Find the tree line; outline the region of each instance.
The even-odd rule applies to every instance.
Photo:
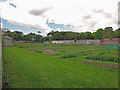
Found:
[[[4,36],[8,36],[13,38],[13,40],[18,41],[27,41],[42,42],[46,41],[59,40],[73,40],[77,41],[75,40],[88,39],[99,39],[101,40],[105,38],[111,39],[114,38],[120,38],[120,28],[119,28],[114,31],[113,32],[113,28],[111,27],[107,27],[103,29],[101,28],[99,28],[96,32],[90,33],[92,32],[81,32],[83,33],[72,32],[68,31],[70,32],[65,31],[67,32],[63,31],[65,32],[53,31],[49,32],[46,37],[41,36],[43,35],[38,35],[34,33],[30,33],[26,35],[23,34],[23,32],[17,31],[11,32],[10,30],[4,31],[3,29],[3,34]],[[37,32],[40,33],[40,32],[41,31]]]

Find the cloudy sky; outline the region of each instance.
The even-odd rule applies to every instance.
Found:
[[[118,4],[119,0],[0,0],[1,16],[0,15],[2,22],[2,27],[10,29],[12,31],[21,31],[25,34],[32,32],[37,33],[37,31],[41,31],[42,33],[40,34],[45,35],[52,30],[56,31],[65,31],[84,32],[88,31],[92,32],[96,31],[99,28],[104,28],[109,26],[113,27],[114,30],[118,28]]]

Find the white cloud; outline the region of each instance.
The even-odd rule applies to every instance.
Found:
[[[19,31],[22,32],[22,30],[11,30],[13,29],[9,30],[13,32],[15,31]]]
[[[107,26],[111,26],[116,29],[117,28],[117,24],[114,22],[117,22],[118,18],[117,19],[118,13],[118,1],[120,0],[10,0],[13,2],[10,2],[16,5],[16,8],[15,8],[10,5],[9,4],[9,0],[6,2],[2,2],[0,3],[0,7],[2,8],[1,12],[2,14],[2,18],[6,19],[10,22],[15,23],[22,25],[28,26],[33,28],[41,30],[45,30],[45,32],[48,32],[52,30],[46,23],[47,19],[49,19],[49,22],[53,22],[57,24],[62,24],[66,25],[69,24],[75,27],[74,30],[79,32],[84,31],[90,31],[95,30],[99,28],[104,28]]]
[[[54,31],[59,31],[60,32],[61,31],[60,28],[58,28]]]

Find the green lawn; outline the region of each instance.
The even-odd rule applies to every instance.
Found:
[[[67,55],[69,51],[69,54],[70,53],[80,52],[77,47],[84,47],[86,46],[65,46],[51,45],[47,46],[47,44],[21,44],[21,47],[19,43],[19,47],[17,44],[17,47],[4,47],[3,50],[3,77],[6,76],[7,78],[5,81],[8,83],[11,88],[117,88],[118,86],[118,72],[119,71],[110,69],[98,67],[99,66],[94,66],[86,64],[83,64],[79,62],[75,62],[74,60],[79,59],[80,59],[80,55],[72,60],[69,59],[57,58],[63,55]],[[57,49],[60,53],[56,55],[45,55],[43,54],[44,49],[49,49],[51,48]],[[87,48],[88,47],[84,48],[85,51],[85,49],[89,51],[87,54],[93,53],[92,52],[90,48],[94,47],[95,46],[90,46]],[[114,54],[117,54],[117,52],[113,50],[109,52],[115,52]],[[30,49],[34,51],[32,52],[28,51],[28,49]],[[36,51],[41,51],[42,53],[36,53]],[[83,59],[86,57],[81,56],[81,59]],[[101,48],[97,48],[100,49],[104,49],[103,47]],[[104,51],[105,53],[110,51]],[[60,49],[58,48],[63,48],[65,49]],[[67,50],[71,50],[71,52],[70,51]],[[107,54],[109,55],[111,53]],[[17,48],[20,47],[22,48]]]

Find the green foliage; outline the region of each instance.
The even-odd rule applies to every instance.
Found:
[[[109,30],[113,31],[113,28],[111,27],[107,27],[104,29],[105,31]]]
[[[118,59],[118,57],[110,56],[104,56],[98,55],[94,56],[90,55],[92,56],[87,56],[86,59],[93,60],[101,61],[110,62],[116,62],[114,63],[118,62],[119,57]]]
[[[43,53],[40,51],[34,51],[37,53]]]
[[[94,38],[91,32],[85,32],[85,39],[94,39]]]
[[[85,39],[85,33],[81,33],[80,32],[78,40],[79,39]]]
[[[12,31],[6,31],[5,33],[4,31],[4,36],[8,36],[13,38],[13,40],[18,41],[30,41],[39,42],[43,42],[43,37],[41,35],[37,35],[34,33],[30,33],[26,35],[23,35],[23,33],[18,31],[10,32]]]
[[[107,38],[110,39],[114,38],[114,32],[112,27],[106,27],[104,30],[103,38]]]
[[[104,30],[101,28],[100,28],[95,32],[93,33],[94,39],[101,39],[99,40],[103,39]]]
[[[49,38],[49,42],[50,42],[54,39],[53,38],[51,35]]]
[[[74,58],[78,56],[77,54],[67,54],[69,55],[65,55],[59,58]]]
[[[120,28],[114,31],[114,37],[116,38],[120,38]]]
[[[74,39],[75,44],[77,41],[77,39]]]
[[[105,29],[99,28],[96,32],[92,33],[90,32],[86,32],[82,33],[84,32],[79,33],[67,31],[57,32],[59,31],[52,31],[48,33],[46,37],[44,37],[40,35],[38,35],[34,33],[30,33],[26,35],[23,35],[23,32],[16,31],[12,32],[8,30],[9,31],[4,31],[3,34],[4,32],[4,36],[8,36],[12,37],[15,41],[26,41],[41,42],[47,41],[58,40],[73,40],[78,39],[76,40],[87,39],[98,39],[103,40],[101,39],[107,38],[111,40],[113,39],[111,38],[120,38],[120,34],[118,33],[120,33],[120,29],[118,29],[114,31],[113,32],[113,28],[111,27],[106,27]],[[39,30],[38,33],[41,33]]]

